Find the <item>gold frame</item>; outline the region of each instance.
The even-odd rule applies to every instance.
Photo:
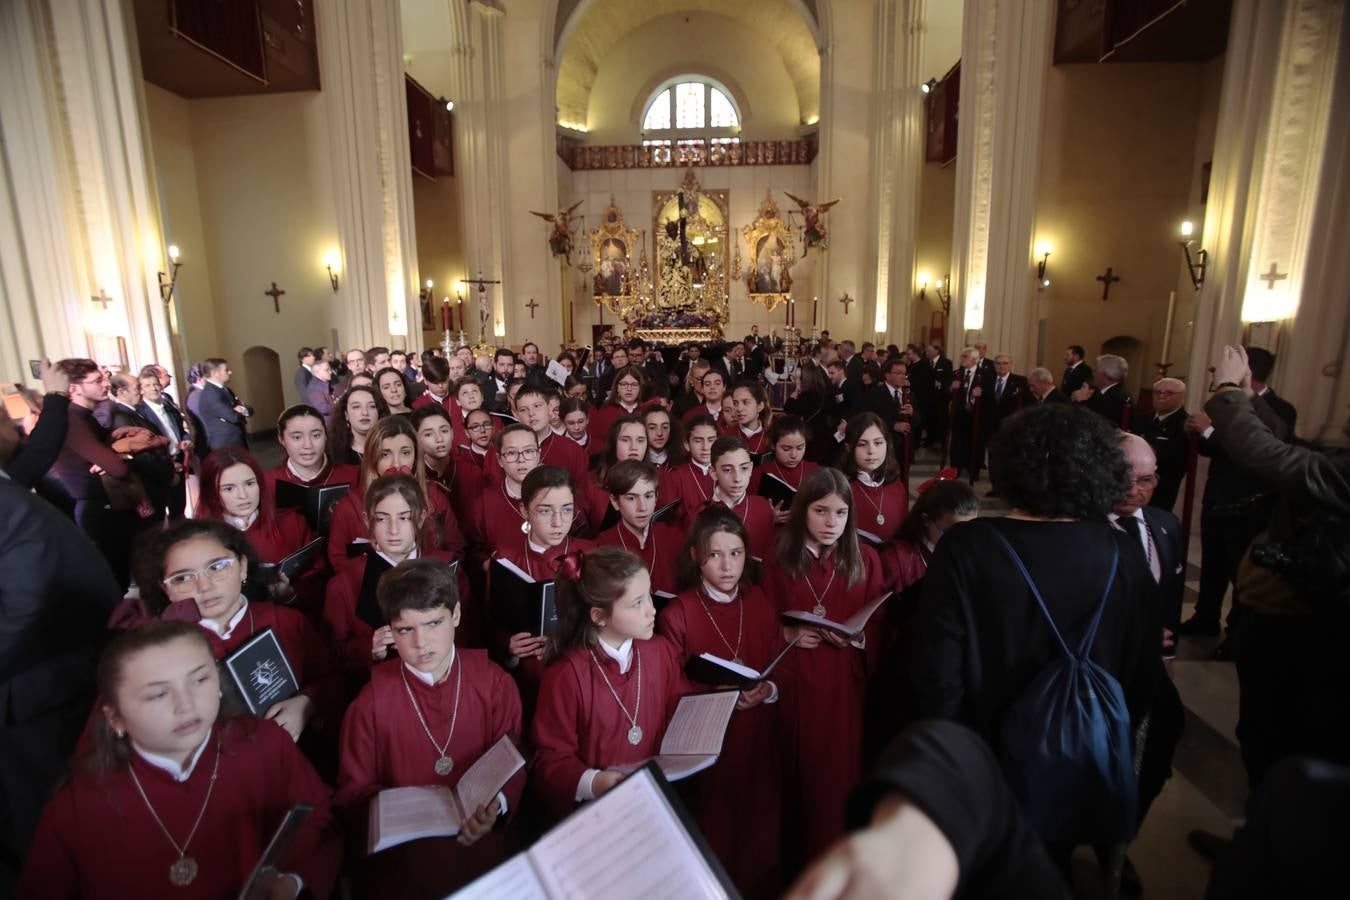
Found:
[[[770,190],[760,205],[755,222],[742,228],[742,236],[746,246],[749,263],[745,273],[744,280],[750,301],[762,305],[770,312],[791,298],[791,280],[790,270],[795,260],[793,256],[793,226],[782,217]],[[758,258],[757,249],[764,239],[776,238],[783,248],[786,267],[782,273],[787,279],[788,289],[774,292],[757,292]]]
[[[637,292],[635,281],[636,273],[633,261],[634,251],[639,249],[640,236],[636,230],[628,227],[624,221],[622,210],[617,205],[612,194],[610,201],[603,214],[600,225],[589,233],[588,238],[591,244],[594,274],[587,273],[591,280],[592,300],[597,305],[603,305],[616,315],[622,315],[626,307],[630,305]],[[625,247],[625,271],[620,280],[620,292],[616,294],[603,293],[595,291],[596,279],[601,278],[602,250],[609,241],[620,241]]]
[[[696,306],[701,313],[714,315],[724,322],[728,314],[726,309],[717,310],[706,308],[706,304],[694,296],[698,291],[691,285],[676,285],[673,289],[685,303],[662,304],[662,241],[667,239],[660,218],[666,207],[682,193],[695,199],[706,198],[722,216],[722,224],[718,226],[703,219],[697,202],[694,207],[696,215],[695,223],[705,232],[717,234],[720,247],[717,269],[721,290],[725,293],[728,286],[727,275],[731,260],[731,236],[729,190],[703,190],[692,167],[688,168],[679,188],[673,191],[653,191],[651,217],[655,264],[653,268],[653,305],[658,308],[671,305]],[[669,294],[672,289],[669,285],[664,293]]]

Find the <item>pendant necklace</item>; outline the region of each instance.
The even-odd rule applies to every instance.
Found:
[[[701,587],[697,594],[704,610],[722,642],[732,654],[732,661],[738,665],[743,664],[739,654],[742,642],[744,609],[744,599],[734,595],[731,602],[737,602],[738,618],[737,640],[734,649],[727,639],[714,618],[704,596],[706,590]]]
[[[502,492],[512,510],[516,512],[521,519],[520,530],[528,535],[528,520],[521,507],[509,494],[507,491],[505,478],[502,482]]]
[[[169,867],[169,882],[177,887],[183,887],[192,883],[198,873],[199,867],[196,859],[185,854],[202,820],[208,805],[217,779],[221,752],[220,743],[216,743],[217,754],[201,809],[189,833],[181,846],[174,839],[152,805],[135,772],[134,764],[129,764],[128,769],[135,787],[145,803],[153,819],[178,854],[178,859]]]
[[[434,771],[439,776],[448,775],[453,769],[454,761],[447,753],[456,726],[462,680],[462,663],[456,667],[455,695],[449,732],[443,745],[438,745],[429,728],[407,679],[405,666],[400,665],[400,671],[407,694],[419,721],[428,739],[437,751],[438,757],[434,765]],[[459,663],[458,653],[452,665]]]
[[[873,502],[867,491],[863,489],[865,487],[860,480],[856,482],[859,489],[857,493],[872,507],[876,514],[875,520],[878,525],[884,525],[886,520],[882,512],[882,506],[884,503],[884,496],[880,503]]]
[[[690,461],[688,465],[693,476],[693,481],[701,496],[701,500],[705,503],[709,500],[709,493],[703,489],[700,479],[700,474],[697,466],[694,462]]]
[[[650,541],[652,549],[652,557],[648,569],[651,574],[657,572],[657,560],[659,549],[659,544],[654,540],[651,533],[652,523],[648,524],[648,540]],[[626,539],[624,532],[627,530],[627,526],[621,522],[617,528],[623,549],[628,550]],[[635,553],[641,559],[645,552],[645,547],[640,544],[639,551]]]
[[[640,743],[643,737],[643,730],[637,723],[637,717],[640,711],[641,689],[641,666],[640,653],[635,643],[632,649],[635,662],[637,683],[637,695],[632,715],[629,713],[609,679],[602,665],[592,650],[588,650],[593,661],[623,714],[630,722],[631,726],[627,733],[627,741],[634,746]]]
[[[824,598],[828,596],[829,591],[836,574],[836,570],[832,566],[829,578],[822,592],[818,594],[811,582],[809,571],[803,579],[808,588],[811,592],[816,602],[812,612],[815,616],[824,616],[826,613],[826,608],[824,604]]]

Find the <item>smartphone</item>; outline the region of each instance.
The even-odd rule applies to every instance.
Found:
[[[40,360],[32,359],[28,361],[31,374],[34,379],[41,379],[41,371],[42,365]]]

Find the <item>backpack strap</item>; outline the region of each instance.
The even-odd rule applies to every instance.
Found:
[[[1065,655],[1073,658],[1082,659],[1086,657],[1094,641],[1104,609],[1117,573],[1119,550],[1113,541],[1112,546],[1112,558],[1104,591],[1093,616],[1080,643],[1077,653],[1072,652],[1060,632],[1038,588],[1020,556],[999,529],[986,523],[985,527],[993,534],[1018,569],[1042,613],[1056,641]]]

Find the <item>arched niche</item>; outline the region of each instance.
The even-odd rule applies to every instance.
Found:
[[[249,422],[250,433],[266,431],[272,427],[285,407],[285,402],[279,357],[275,351],[266,346],[254,346],[245,350],[243,356],[243,382],[241,396],[242,401],[252,406],[255,411]]]

